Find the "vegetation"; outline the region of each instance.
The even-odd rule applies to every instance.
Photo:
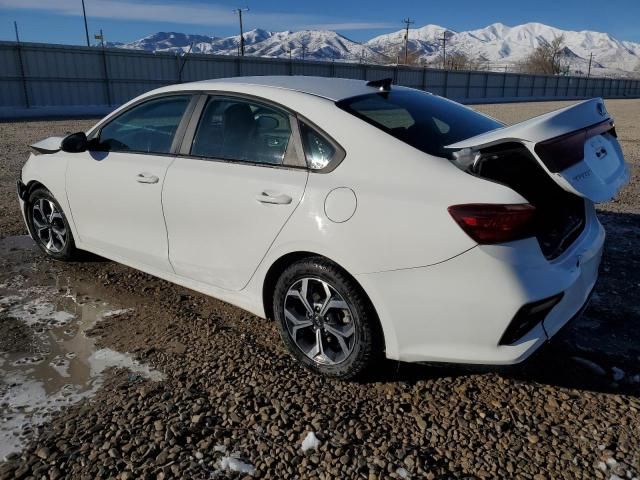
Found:
[[[521,62],[521,71],[526,73],[552,75],[566,74],[569,66],[565,53],[566,48],[564,35],[555,38],[550,42],[545,42],[538,47],[528,56]]]

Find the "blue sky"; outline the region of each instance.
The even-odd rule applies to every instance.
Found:
[[[510,25],[535,21],[570,30],[593,30],[607,32],[620,39],[640,42],[640,0],[611,0],[606,3],[590,0],[484,0],[457,0],[453,2],[407,1],[335,0],[309,1],[299,0],[243,1],[203,0],[85,0],[91,37],[102,28],[108,41],[131,41],[158,31],[175,31],[220,36],[237,34],[237,19],[231,9],[248,6],[250,10],[245,16],[245,29],[262,28],[269,30],[296,30],[306,28],[325,28],[335,30],[358,42],[402,28],[401,20],[408,16],[416,22],[414,27],[431,23],[457,30],[480,28],[498,21]],[[13,21],[18,21],[22,41],[83,44],[85,39],[80,0],[0,0],[0,40],[14,40]]]

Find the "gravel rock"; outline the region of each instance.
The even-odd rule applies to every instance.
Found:
[[[138,305],[129,316],[103,319],[91,332],[99,346],[134,354],[137,359],[165,373],[165,381],[156,383],[131,375],[127,370],[113,370],[93,398],[62,410],[34,434],[33,440],[20,454],[0,464],[0,478],[147,479],[174,478],[243,478],[248,474],[220,468],[241,465],[256,478],[274,479],[291,478],[398,478],[403,471],[411,478],[472,478],[585,479],[640,475],[640,382],[636,383],[640,331],[635,325],[640,309],[640,181],[640,131],[637,127],[639,100],[607,101],[632,170],[632,180],[617,200],[598,207],[608,234],[600,281],[586,316],[572,324],[525,365],[512,369],[432,367],[389,363],[381,366],[375,377],[361,383],[338,382],[311,375],[291,360],[279,341],[275,325],[223,303],[111,262],[89,261],[67,264],[49,261],[36,252],[13,252],[0,256],[0,284],[19,271],[35,286],[65,278],[114,305],[124,296]],[[87,130],[94,120],[3,123],[0,139],[0,238],[25,232],[16,206],[14,181],[33,141],[65,131]],[[509,122],[561,106],[553,103],[475,107]],[[0,338],[6,332],[28,349],[29,337],[9,322],[0,321]],[[301,441],[312,430],[319,439],[318,447],[302,453]],[[602,367],[603,375],[594,374],[588,362]]]

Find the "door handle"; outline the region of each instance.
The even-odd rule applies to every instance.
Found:
[[[285,194],[279,194],[271,195],[267,192],[263,192],[255,198],[256,200],[262,203],[267,204],[276,204],[283,205],[290,204],[293,198]]]
[[[159,182],[159,177],[151,174],[145,173],[141,173],[137,175],[136,179],[138,183],[150,184],[154,184]]]

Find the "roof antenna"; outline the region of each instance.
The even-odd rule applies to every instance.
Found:
[[[392,78],[386,78],[382,79],[369,81],[365,85],[368,86],[376,88],[380,91],[385,92],[387,92],[391,90]]]

